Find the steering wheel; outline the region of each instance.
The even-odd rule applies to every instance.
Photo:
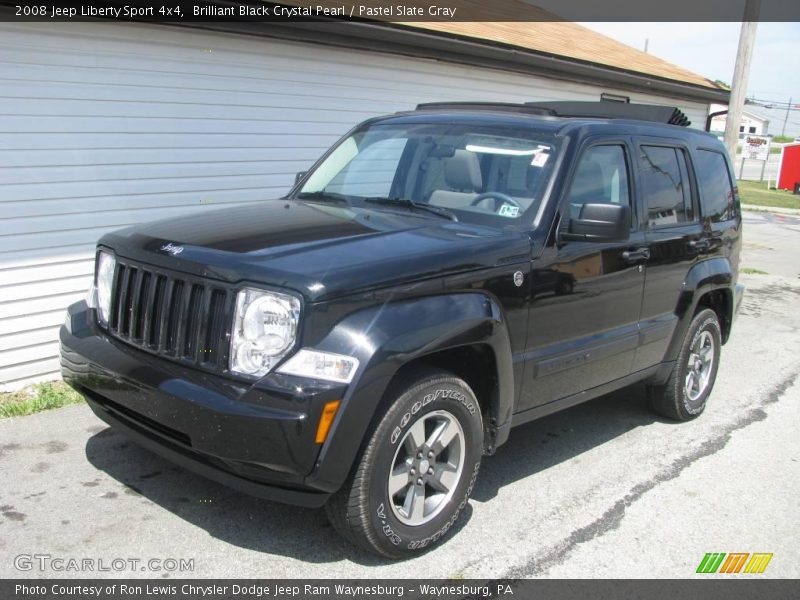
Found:
[[[502,205],[509,204],[518,208],[522,208],[519,203],[511,197],[506,194],[499,192],[490,192],[492,191],[480,194],[471,202],[471,206],[476,206],[484,200],[490,198],[494,200],[494,211],[498,211]]]

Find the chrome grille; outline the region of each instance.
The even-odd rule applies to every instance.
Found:
[[[218,284],[205,280],[171,272],[118,257],[112,293],[112,301],[108,327],[109,333],[114,337],[143,350],[180,361],[216,371],[222,371],[226,369],[233,305],[233,292]]]

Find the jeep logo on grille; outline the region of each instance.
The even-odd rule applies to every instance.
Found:
[[[176,256],[183,252],[184,248],[183,246],[175,245],[169,242],[160,247],[160,250],[169,253],[174,256]]]

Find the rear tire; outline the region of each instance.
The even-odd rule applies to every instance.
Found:
[[[677,421],[688,421],[700,415],[706,407],[707,400],[713,388],[719,364],[721,345],[721,332],[718,318],[715,312],[709,309],[702,309],[693,318],[686,333],[673,369],[666,384],[662,386],[650,386],[648,390],[651,408],[658,414]]]
[[[469,500],[480,466],[483,443],[483,425],[480,407],[471,389],[464,381],[445,371],[424,369],[411,373],[390,392],[391,404],[369,434],[367,444],[350,478],[325,506],[330,523],[340,534],[365,550],[390,558],[402,558],[421,552],[441,542],[457,520]]]

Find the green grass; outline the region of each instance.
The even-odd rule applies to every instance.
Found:
[[[768,275],[769,273],[765,271],[759,269],[746,267],[741,269],[740,272],[746,274],[759,274]]]
[[[0,393],[0,418],[14,417],[28,415],[42,411],[83,402],[83,397],[71,388],[62,382],[47,382],[32,386],[16,392]]]
[[[745,205],[754,205],[761,206],[800,209],[800,195],[795,195],[791,192],[782,190],[767,189],[767,184],[763,182],[749,181],[739,180],[737,183],[739,188],[741,203]]]
[[[769,153],[772,154],[780,154],[781,151],[781,147],[774,145],[770,147]],[[736,151],[737,155],[741,156],[743,150],[742,147],[738,147]]]
[[[782,149],[778,146],[771,146],[769,150],[770,155],[771,154],[780,154],[781,150]],[[739,157],[740,159],[744,148],[740,147],[739,147],[736,152]]]

